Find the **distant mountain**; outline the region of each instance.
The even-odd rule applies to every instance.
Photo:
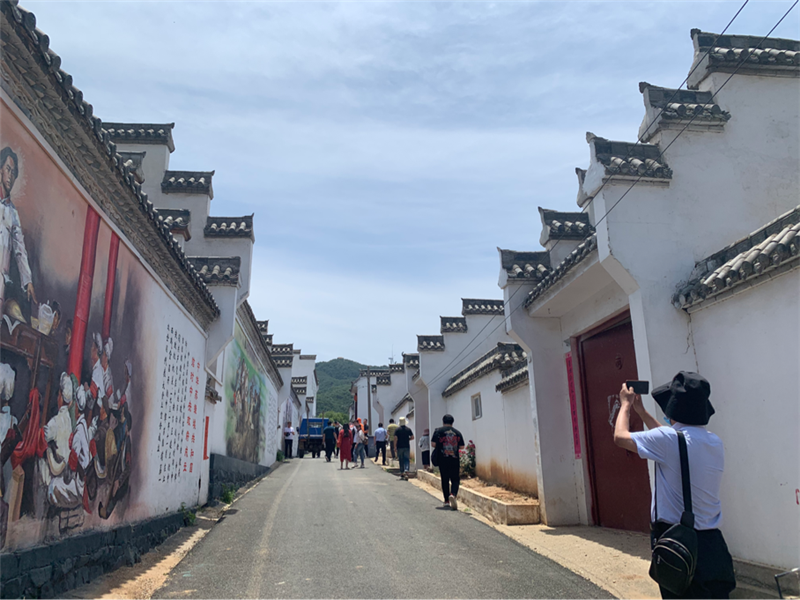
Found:
[[[359,377],[360,370],[368,368],[368,366],[357,362],[342,358],[338,358],[328,361],[316,363],[316,369],[319,382],[319,388],[317,394],[317,414],[330,411],[342,413],[346,415],[352,403],[352,396],[350,392],[351,383]]]

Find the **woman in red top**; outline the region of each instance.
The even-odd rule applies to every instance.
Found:
[[[349,469],[349,464],[352,451],[352,438],[350,432],[350,428],[347,426],[343,426],[339,434],[338,442],[340,450],[339,454],[340,460],[340,471],[344,468]]]

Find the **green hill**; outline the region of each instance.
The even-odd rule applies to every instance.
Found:
[[[369,366],[342,358],[338,358],[328,361],[317,363],[316,368],[319,385],[317,396],[317,414],[330,411],[347,414],[348,410],[352,403],[352,397],[350,393],[350,387],[353,381],[359,377],[359,371]]]

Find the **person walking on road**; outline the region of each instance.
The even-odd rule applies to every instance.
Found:
[[[419,438],[419,447],[421,452],[421,456],[423,467],[426,471],[430,471],[430,436],[429,429],[424,429],[423,435]]]
[[[376,454],[375,461],[376,465],[382,452],[382,462],[383,466],[386,466],[386,443],[388,438],[388,434],[382,423],[379,423],[377,428],[374,433],[376,445]]]
[[[346,426],[343,426],[340,431],[338,439],[340,464],[340,470],[345,469],[349,469],[349,465],[352,451],[352,436],[350,428]]]
[[[339,434],[341,430],[341,426],[338,421],[334,421],[334,437],[336,441],[335,446],[335,455],[338,459],[340,451],[338,441],[339,439]]]
[[[398,427],[394,420],[390,418],[389,424],[387,428],[388,439],[390,448],[391,456],[392,460],[397,459],[396,450],[395,432]]]
[[[403,417],[399,418],[400,425],[395,431],[395,441],[396,445],[400,471],[400,478],[404,480],[409,479],[407,474],[410,469],[409,461],[410,457],[410,441],[414,439],[413,431],[406,426],[406,419]]]
[[[331,462],[331,457],[335,448],[336,444],[336,437],[334,425],[330,424],[323,429],[323,437],[325,448],[325,454],[327,462]]]
[[[353,468],[356,468],[359,459],[360,457],[361,463],[360,468],[365,468],[366,449],[367,439],[365,432],[360,428],[357,429],[354,441],[355,447],[353,458],[354,465]]]
[[[293,443],[295,436],[295,430],[292,426],[290,422],[287,422],[284,431],[284,453],[286,459],[292,459]]]
[[[620,392],[621,407],[615,424],[614,441],[618,446],[655,462],[655,487],[651,507],[651,547],[673,525],[679,523],[684,509],[679,432],[685,440],[690,473],[691,505],[697,537],[697,559],[695,573],[687,590],[680,596],[659,585],[662,598],[727,598],[736,585],[732,559],[720,528],[722,520],[720,488],[724,465],[724,447],[719,437],[705,428],[715,411],[710,402],[710,383],[698,373],[681,371],[672,381],[653,390],[651,395],[670,421],[671,426],[664,426],[644,409],[641,397],[624,383]],[[631,408],[641,417],[648,431],[631,432],[629,423]]]
[[[457,496],[460,483],[460,466],[459,451],[465,444],[464,439],[460,431],[453,427],[454,417],[447,413],[442,418],[443,426],[435,430],[430,443],[439,455],[439,466],[443,496],[445,506],[449,505],[452,510],[458,510]]]

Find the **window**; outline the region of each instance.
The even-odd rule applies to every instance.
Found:
[[[479,393],[471,397],[472,405],[472,416],[473,420],[478,419],[482,417],[482,412],[481,397]]]

